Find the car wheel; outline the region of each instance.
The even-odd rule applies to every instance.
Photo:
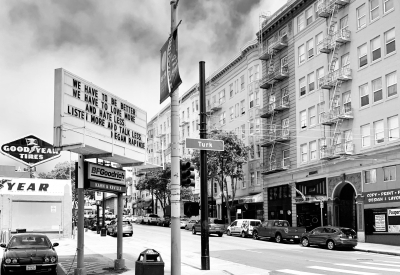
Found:
[[[302,246],[304,247],[308,247],[309,246],[309,242],[307,238],[303,238],[301,241]]]
[[[117,232],[115,231],[113,231],[113,236],[116,237],[117,237]]]
[[[147,221],[147,225],[150,225],[150,221]]]
[[[279,234],[278,233],[275,237],[275,242],[277,243],[281,243],[282,241],[282,236]]]
[[[232,236],[231,231],[229,230],[227,230],[227,234],[228,236]]]
[[[196,235],[194,234],[196,234],[196,230],[194,226],[192,229],[192,234]]]
[[[218,236],[221,237],[223,236],[223,233],[218,233]]]
[[[243,231],[242,230],[241,236],[242,238],[246,238],[246,233]]]
[[[332,240],[328,240],[326,245],[329,250],[333,250],[335,247],[335,245],[333,241]]]
[[[258,233],[259,232],[255,231],[253,233],[253,238],[254,240],[258,240],[259,238]]]

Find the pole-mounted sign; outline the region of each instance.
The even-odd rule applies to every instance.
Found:
[[[224,151],[224,141],[222,140],[204,139],[200,139],[186,138],[186,148],[189,149],[209,150],[214,151]]]
[[[60,157],[60,152],[57,152],[52,145],[40,139],[33,135],[29,135],[27,136],[16,140],[1,146],[1,150],[3,154],[30,167],[33,167],[56,158]]]

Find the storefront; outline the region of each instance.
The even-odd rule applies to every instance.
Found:
[[[71,180],[42,179],[25,178],[0,178],[0,209],[1,213],[0,218],[0,226],[2,231],[4,230],[14,232],[18,229],[26,229],[27,232],[38,232],[47,234],[50,237],[70,237],[72,233],[72,205],[71,184]]]
[[[268,219],[270,220],[274,219],[287,220],[292,226],[292,200],[291,189],[289,185],[283,185],[279,186],[271,187],[267,189],[268,199]]]
[[[400,189],[389,189],[391,190],[386,190],[367,192],[363,192],[364,200],[365,232],[365,241],[371,243],[375,243],[395,245],[400,245]]]
[[[314,180],[296,183],[296,188],[298,191],[294,200],[295,205],[296,203],[297,223],[297,227],[306,227],[307,230],[311,230],[319,226],[327,225],[327,196],[326,179],[324,178]]]
[[[259,193],[259,194],[247,196],[242,197],[238,198],[236,208],[236,218],[256,219],[263,220],[263,198],[262,193]]]

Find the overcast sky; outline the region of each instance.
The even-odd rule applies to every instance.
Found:
[[[121,0],[115,1],[93,0],[2,0],[0,12],[0,96],[0,144],[4,144],[27,135],[32,134],[52,144],[53,138],[54,70],[61,67],[83,78],[147,111],[148,120],[169,101],[159,104],[159,79],[160,49],[169,36],[170,26],[170,0]],[[206,76],[219,68],[235,55],[246,42],[255,39],[259,26],[259,13],[269,11],[274,12],[287,1],[280,0],[179,0],[177,20],[182,20],[179,30],[179,70],[183,82],[180,88],[180,95],[186,91],[198,81],[198,61],[206,61]],[[38,167],[38,170],[49,171],[59,161],[69,159],[69,153],[63,153],[62,158]],[[0,154],[0,165],[26,166]]]

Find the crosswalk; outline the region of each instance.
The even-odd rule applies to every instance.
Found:
[[[400,257],[387,255],[373,254],[362,252],[358,253],[353,253],[363,257],[354,261],[350,261],[344,258],[342,262],[334,263],[323,262],[301,267],[298,269],[288,269],[286,268],[273,271],[269,274],[281,274],[304,275],[315,275],[338,274],[374,275],[384,274],[382,275],[396,274],[400,274]]]

